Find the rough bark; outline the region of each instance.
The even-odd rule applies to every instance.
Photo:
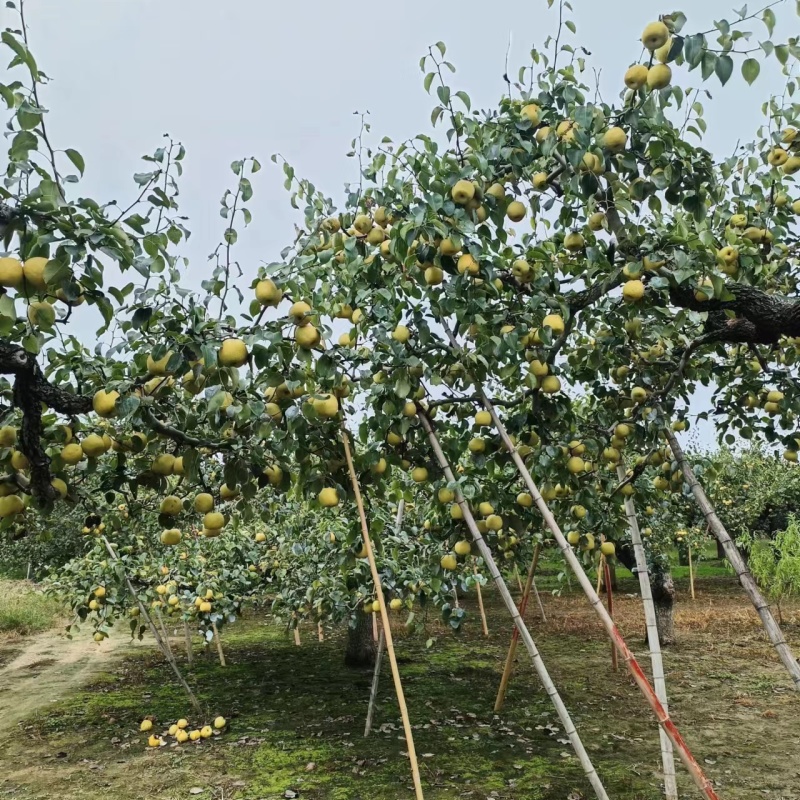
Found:
[[[22,348],[6,342],[0,342],[0,374],[9,374],[14,376],[13,404],[23,412],[19,441],[19,449],[27,458],[30,464],[30,488],[33,494],[46,500],[53,500],[57,493],[51,484],[50,460],[42,444],[42,405],[69,416],[89,412],[92,408],[92,398],[79,396],[66,389],[54,386],[48,382],[34,356],[28,353]]]
[[[372,621],[370,615],[362,612],[358,612],[348,628],[348,636],[344,662],[348,667],[359,668],[374,668],[377,650],[372,634]]]
[[[651,574],[650,581],[656,615],[656,622],[658,630],[660,643],[662,647],[673,645],[675,640],[674,627],[674,607],[675,589],[671,574],[667,571],[658,570]]]
[[[650,567],[649,579],[656,613],[656,620],[661,647],[666,647],[675,643],[674,620],[674,606],[675,592],[674,583],[669,569],[662,565],[654,565],[651,562]],[[636,560],[634,550],[630,544],[618,545],[616,554],[620,562],[635,574],[636,566]]]
[[[776,344],[781,336],[800,337],[800,302],[777,295],[771,295],[757,288],[741,283],[729,282],[725,287],[730,299],[713,299],[698,301],[695,296],[693,287],[672,287],[670,291],[671,302],[677,306],[703,312],[709,312],[708,328],[719,331],[719,340],[733,342],[748,342],[756,344]],[[734,312],[735,318],[728,318],[723,312]]]

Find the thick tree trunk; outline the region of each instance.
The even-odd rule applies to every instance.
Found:
[[[675,639],[674,630],[674,604],[675,592],[674,585],[671,575],[668,571],[657,571],[651,574],[650,579],[660,643],[662,647],[668,646],[674,643]]]
[[[715,540],[716,545],[717,557],[718,560],[725,560],[726,556],[722,542],[718,540]]]
[[[376,645],[373,639],[371,615],[359,610],[348,628],[348,636],[345,657],[345,664],[350,667],[359,668],[370,668],[374,666],[377,653]]]
[[[660,643],[663,648],[675,643],[674,622],[673,618],[675,591],[674,584],[669,570],[660,565],[649,564],[650,573],[649,577],[654,604]],[[636,562],[634,550],[630,544],[618,545],[616,554],[620,562],[635,574]]]

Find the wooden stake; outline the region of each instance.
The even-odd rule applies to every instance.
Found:
[[[636,568],[643,605],[650,654],[654,688],[659,700],[664,708],[668,710],[668,702],[661,648],[646,556],[637,519],[633,498],[626,496],[624,505],[636,561]],[[664,730],[659,728],[665,795],[666,800],[678,800],[675,767],[672,743]],[[620,482],[626,478],[625,467],[617,465],[617,475]]]
[[[609,616],[613,619],[613,592],[611,582],[610,569],[605,555],[601,554],[602,560],[604,580],[606,588],[606,592],[607,604]],[[612,668],[614,672],[618,671],[618,656],[616,648],[612,642],[611,648]]]
[[[539,608],[540,613],[542,620],[545,624],[547,621],[542,601],[536,585],[535,578],[532,585],[532,589]]]
[[[112,559],[120,565],[129,593],[136,603],[140,611],[140,615],[144,618],[155,640],[171,667],[179,682],[187,694],[193,707],[199,713],[203,713],[200,704],[183,676],[174,659],[169,657],[166,647],[161,638],[159,633],[146,608],[139,598],[135,591],[132,583],[116,553],[105,536],[101,536],[103,543]]]
[[[800,665],[795,658],[784,637],[781,629],[772,614],[768,604],[761,593],[741,554],[717,515],[714,507],[687,461],[680,445],[668,424],[664,432],[674,456],[680,467],[696,501],[702,512],[710,529],[722,546],[729,562],[732,566],[758,614],[767,633],[780,658],[790,675],[796,690],[800,691]]]
[[[608,796],[600,779],[585,749],[569,714],[550,676],[532,637],[519,612],[504,581],[490,550],[480,532],[474,517],[460,490],[456,489],[456,500],[480,553],[517,628],[542,683],[556,710],[562,725],[591,786],[599,800],[608,800]],[[448,481],[455,484],[455,478],[428,417],[423,411],[419,415],[438,463],[443,470]]]
[[[293,628],[294,642],[296,646],[301,646],[301,641],[299,631],[299,626],[296,622]]]
[[[187,621],[184,621],[183,625],[184,627],[184,634],[186,646],[187,660],[188,666],[192,667],[193,657],[193,650],[190,629]]]
[[[695,601],[695,596],[694,577],[693,570],[692,555],[691,544],[687,544],[690,586],[691,599]]]
[[[220,635],[216,626],[216,623],[212,621],[212,629],[213,631],[220,664],[222,667],[226,667],[226,662],[222,646]]]
[[[514,564],[514,572],[518,587],[521,594],[522,595],[524,591],[523,586],[519,572],[516,562]]]
[[[496,714],[502,710],[509,681],[512,673],[519,637],[519,629],[515,626],[513,631],[501,681],[493,710]],[[539,555],[540,544],[537,543],[533,559],[529,568],[525,586],[520,600],[519,609],[520,616],[524,619],[531,590],[534,584],[534,575]]]
[[[376,563],[359,484],[351,452],[348,434],[343,422],[341,435],[362,530],[362,536],[367,553],[372,577],[380,607],[380,611],[385,638],[387,653],[389,657],[394,684],[403,724],[415,791],[417,800],[424,800],[418,764],[411,726],[394,649],[389,619],[379,574]]]
[[[371,731],[375,705],[379,682],[385,636],[383,628],[381,628],[378,641],[376,658],[370,694],[367,717],[365,727],[364,736],[368,737]]]
[[[378,626],[377,615],[373,613],[372,616],[372,629],[373,641],[377,642],[379,638],[378,630]]]
[[[605,562],[605,556],[601,553],[598,563],[597,572],[597,580],[596,593],[599,594],[603,585],[604,571],[603,567]]]
[[[318,621],[317,629],[318,635],[318,641],[323,643],[324,639],[324,632],[323,628],[322,623]]]
[[[713,786],[694,757],[668,713],[659,700],[655,692],[615,624],[608,614],[547,504],[542,497],[530,473],[511,440],[493,405],[483,390],[477,387],[485,407],[489,411],[504,444],[551,532],[555,538],[566,560],[579,582],[636,682],[661,725],[667,733],[695,783],[708,800],[719,800]]]
[[[477,579],[475,585],[481,619],[483,632],[484,636],[489,636],[488,624],[483,601],[481,586]],[[473,565],[473,572],[476,578],[478,577],[477,563],[474,560]]]

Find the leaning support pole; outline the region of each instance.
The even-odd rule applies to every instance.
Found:
[[[661,703],[619,630],[609,615],[536,485],[530,473],[511,440],[493,405],[483,390],[478,388],[484,406],[489,412],[505,446],[550,530],[570,567],[602,622],[608,634],[654,713],[675,747],[696,785],[709,800],[719,800],[713,786],[692,754],[666,710]]]
[[[537,673],[558,714],[560,720],[587,778],[599,800],[608,800],[608,795],[585,749],[568,712],[550,676],[531,635],[520,614],[502,577],[490,550],[480,532],[471,511],[460,490],[456,490],[456,500],[462,511],[465,520],[488,569],[530,655]],[[437,461],[449,482],[455,482],[455,478],[428,417],[424,412],[420,412],[420,418],[429,440]]]
[[[382,625],[396,693],[402,719],[416,796],[417,800],[424,800],[414,740],[394,649],[389,619],[382,587],[376,563],[358,480],[351,452],[348,433],[343,423],[341,434],[346,459],[361,524],[363,540],[377,597],[379,602]]]
[[[215,622],[212,622],[212,628],[216,645],[219,661],[221,666],[226,668],[226,662],[222,645],[220,635]]]
[[[192,650],[192,634],[189,628],[189,624],[185,619],[183,622],[183,637],[186,641],[186,662],[191,668],[192,664],[192,656],[195,654]]]
[[[665,426],[664,432],[673,454],[683,473],[685,479],[712,532],[723,547],[725,554],[757,612],[770,639],[793,682],[795,690],[800,691],[800,667],[786,641],[780,628],[739,551],[716,513],[713,505],[697,479],[675,435],[669,426]]]
[[[364,737],[368,737],[371,731],[378,688],[381,668],[385,637],[384,630],[381,629],[378,640],[376,660],[374,670],[369,700],[368,709],[365,726]]]
[[[140,615],[145,619],[157,644],[165,656],[179,682],[187,694],[193,707],[198,713],[202,712],[199,702],[181,673],[174,659],[167,655],[167,650],[153,621],[144,605],[138,597],[132,583],[116,553],[106,537],[102,535],[102,541],[112,559],[120,565],[128,590],[135,601],[140,611]]]
[[[187,662],[188,666],[192,667],[193,657],[193,651],[191,635],[190,629],[187,621],[184,620],[183,624],[185,641],[186,646]]]
[[[502,710],[508,685],[513,668],[519,637],[519,628],[514,627],[501,681],[493,710],[496,714]],[[519,609],[520,616],[524,619],[527,605],[534,582],[534,574],[538,561],[541,544],[537,543],[520,602]]]
[[[664,708],[668,710],[668,700],[660,641],[647,561],[632,497],[626,496],[624,505],[636,561],[636,570],[639,582],[644,611],[654,687],[658,698]],[[666,800],[678,800],[674,758],[672,744],[663,729],[659,727],[665,795]],[[617,477],[621,481],[627,477],[623,465],[617,465]]]
[[[603,569],[604,580],[606,591],[607,606],[609,615],[613,621],[613,590],[611,584],[611,575],[609,566],[606,558],[603,554],[601,557]],[[611,650],[612,668],[614,672],[618,671],[618,654],[616,649],[612,642]]]
[[[473,561],[473,573],[476,578],[475,585],[483,632],[484,636],[489,636],[488,624],[483,601],[481,586],[477,579],[478,575],[477,564]]]

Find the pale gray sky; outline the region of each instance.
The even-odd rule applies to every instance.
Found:
[[[198,282],[207,272],[205,260],[222,235],[219,198],[234,180],[228,164],[236,158],[255,154],[265,167],[254,179],[253,224],[240,235],[237,255],[250,279],[259,263],[278,259],[280,250],[292,240],[294,215],[282,185],[283,175],[268,157],[277,151],[327,194],[339,198],[343,184],[357,179],[357,164],[344,156],[359,128],[354,111],[369,111],[373,143],[388,134],[396,141],[428,129],[433,100],[423,91],[418,62],[430,44],[443,39],[458,70],[451,82],[471,95],[474,107],[485,107],[497,101],[504,88],[502,77],[509,32],[513,32],[509,74],[527,62],[532,43],[539,47],[556,28],[558,2],[548,11],[546,0],[507,0],[500,7],[473,0],[408,0],[390,5],[354,5],[333,0],[268,1],[216,0],[27,0],[31,45],[41,67],[54,79],[42,98],[51,111],[46,120],[56,147],[75,147],[85,156],[87,168],[81,191],[101,201],[134,197],[131,174],[142,169],[139,157],[156,149],[167,131],[187,148],[181,202],[193,234],[187,250]],[[608,102],[618,95],[624,70],[641,55],[639,39],[645,24],[674,9],[660,0],[573,0],[577,37],[564,30],[563,42],[582,45],[593,54],[588,64],[601,69],[601,92]],[[747,87],[737,69],[725,90],[714,77],[707,82],[714,101],[705,101],[710,132],[704,145],[718,155],[729,154],[738,139],[751,139],[761,119],[760,105],[772,93],[782,91],[784,82],[774,58],[766,63],[755,86]],[[689,18],[684,33],[710,29],[713,19],[735,19],[732,0],[692,0],[682,8]],[[795,31],[794,3],[777,7],[778,34]],[[699,69],[691,74],[676,68],[675,80],[686,88],[700,84]],[[756,42],[768,38],[762,21],[747,22]]]

